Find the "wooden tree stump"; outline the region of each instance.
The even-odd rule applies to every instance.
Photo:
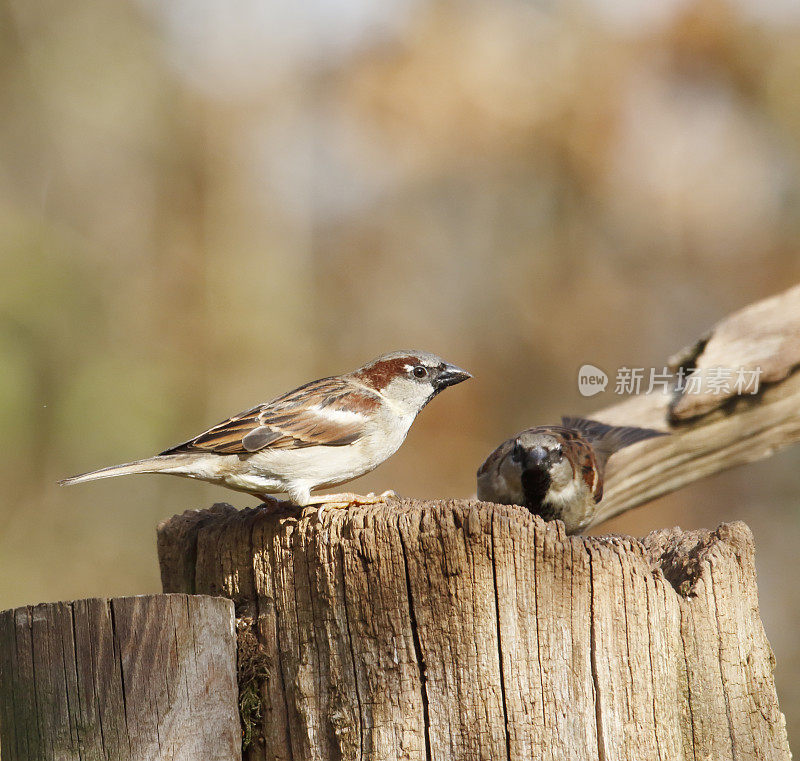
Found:
[[[296,508],[235,510],[226,504],[172,518],[158,529],[163,589],[226,595],[235,601],[239,628],[241,689],[259,697],[245,722],[258,720],[260,731],[245,757],[275,761],[318,759],[437,759],[442,761],[572,759],[639,761],[790,759],[784,719],[779,709],[773,681],[774,660],[759,619],[752,535],[743,523],[726,524],[713,531],[660,530],[639,541],[628,537],[566,537],[561,523],[545,523],[518,508],[473,502],[424,502],[401,500],[381,505],[323,512],[321,523],[313,510],[300,515]]]
[[[237,708],[236,659],[233,605],[224,599],[176,594],[111,599],[89,599],[24,607],[0,613],[0,741],[3,761],[198,761],[234,761],[241,758],[241,733]]]

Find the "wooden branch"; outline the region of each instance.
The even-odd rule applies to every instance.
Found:
[[[301,516],[296,508],[236,510],[226,504],[172,518],[159,528],[159,552],[164,590],[229,595],[236,604],[240,638],[240,669],[255,675],[262,708],[258,735],[245,758],[275,761],[416,759],[448,761],[558,759],[604,761],[790,759],[785,726],[774,689],[772,655],[759,618],[751,533],[743,523],[724,525],[715,531],[658,531],[643,539],[566,537],[560,523],[545,523],[520,508],[473,502],[424,502],[401,500],[382,505],[325,511],[320,522],[312,510]],[[246,656],[241,641],[251,643]]]
[[[605,493],[591,526],[724,469],[768,457],[775,451],[800,440],[800,320],[800,285],[784,293],[750,306],[722,321],[696,343],[667,362],[676,373],[681,368],[701,381],[698,393],[688,390],[641,395],[595,413],[591,417],[607,423],[652,427],[672,432],[671,436],[651,440],[614,455],[609,462]],[[761,368],[760,393],[737,395],[732,387],[739,367],[749,371]],[[726,393],[715,393],[709,371],[716,367],[732,368],[731,389]]]
[[[229,600],[179,594],[121,598],[111,600],[91,599],[24,607],[0,613],[0,739],[3,761],[64,761],[84,759],[103,761],[234,761],[241,758],[241,734],[237,706],[236,664],[233,607]]]

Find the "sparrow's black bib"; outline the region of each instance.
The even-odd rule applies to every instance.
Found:
[[[551,484],[551,478],[548,472],[539,468],[529,468],[522,472],[521,480],[525,501],[525,505],[533,514],[538,515],[547,521],[558,517],[551,507],[543,504]]]

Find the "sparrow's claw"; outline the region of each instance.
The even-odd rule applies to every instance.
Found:
[[[352,493],[326,494],[312,496],[305,508],[316,505],[319,506],[316,512],[319,521],[324,510],[328,508],[333,508],[344,509],[355,506],[378,504],[386,501],[390,499],[397,499],[397,494],[392,490],[387,490],[382,493],[377,495],[373,492],[363,495]]]
[[[368,505],[383,502],[391,498],[397,498],[396,492],[389,490],[377,495],[372,492],[365,495],[350,493],[324,494],[312,496],[306,505],[321,505],[343,507],[347,507],[357,505]]]
[[[354,505],[363,505],[378,504],[386,501],[390,499],[397,499],[398,495],[392,490],[387,490],[377,495],[373,491],[365,495],[349,494],[337,495],[347,498],[347,506]]]

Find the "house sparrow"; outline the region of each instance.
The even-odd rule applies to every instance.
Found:
[[[373,502],[381,499],[348,494],[309,495],[312,490],[342,484],[371,471],[397,451],[418,413],[439,391],[473,377],[469,373],[428,352],[398,351],[381,356],[351,373],[313,381],[272,400],[234,416],[187,441],[150,458],[92,471],[59,482],[68,484],[134,473],[164,473],[203,480],[264,498],[267,494],[286,493],[298,506],[335,502]]]
[[[605,465],[610,456],[621,449],[640,441],[665,434],[656,430],[633,427],[617,427],[582,418],[562,417],[563,426],[537,426],[524,431],[500,445],[483,463],[477,473],[478,484],[477,495],[480,500],[504,504],[522,505],[546,520],[561,519],[568,534],[577,533],[588,526],[594,514],[596,505],[602,499]]]

